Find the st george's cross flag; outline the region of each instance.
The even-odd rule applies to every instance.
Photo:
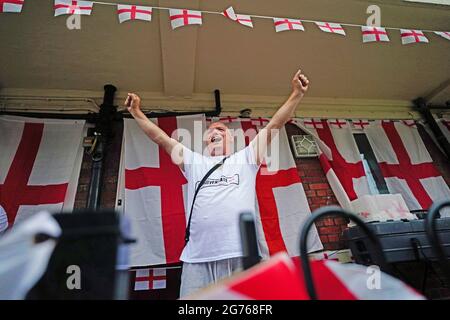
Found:
[[[441,174],[434,165],[433,161],[418,131],[417,126],[404,121],[394,121],[384,120],[382,121],[373,121],[370,125],[365,127],[364,131],[370,143],[389,191],[392,194],[400,193],[404,199],[407,205],[410,210],[427,210],[433,202],[450,198],[450,190]]]
[[[131,20],[136,20],[151,21],[152,17],[152,7],[143,6],[129,5],[125,5],[119,4],[117,7],[117,11],[120,23]]]
[[[20,13],[22,10],[24,4],[24,0],[0,0],[0,13],[7,13],[5,12],[12,13]]]
[[[184,236],[186,225],[186,214],[188,206],[185,195],[187,181],[178,166],[173,163],[171,157],[148,138],[132,119],[125,119],[120,175],[118,187],[118,199],[123,200],[118,208],[130,219],[133,235],[138,241],[131,249],[130,265],[143,266],[178,263],[184,244]],[[283,129],[280,134],[280,157],[277,170],[271,166],[262,165],[261,171],[271,171],[267,175],[258,174],[256,184],[257,217],[256,221],[259,247],[264,258],[281,251],[286,251],[291,255],[298,255],[299,229],[310,214],[308,202],[289,147],[286,134]],[[182,116],[162,118],[152,120],[170,136],[175,130],[185,129],[193,133],[196,129],[194,122],[199,120],[202,128],[198,134],[202,135],[206,127],[206,122],[203,116]],[[245,122],[229,120],[224,120],[230,129],[236,128],[258,130],[258,125],[268,123],[262,119],[250,119]],[[323,248],[316,230],[310,232],[310,251],[315,251]],[[196,146],[196,141],[187,141],[183,138],[181,142],[198,153],[202,153],[204,147],[200,138],[200,145]],[[242,148],[249,143],[250,137],[240,135],[236,145]]]
[[[170,22],[171,22],[172,29],[177,29],[175,28],[183,27],[189,25],[201,25],[202,23],[202,15],[201,11],[182,9],[169,9]]]
[[[329,33],[331,33],[343,35],[345,36],[346,35],[345,31],[340,24],[335,23],[321,22],[315,22],[315,23],[319,28],[322,31]]]
[[[73,208],[83,152],[82,142],[85,122],[81,120],[53,120],[6,116],[0,116],[0,180],[0,211],[1,229],[5,228],[5,221],[2,212],[6,212],[7,220],[7,227],[11,228],[14,224],[40,211],[59,212],[63,210],[69,210]]]
[[[54,16],[64,15],[68,14],[69,15],[91,15],[93,8],[93,2],[89,1],[83,1],[63,0],[54,0],[54,9],[55,11]]]
[[[427,43],[429,42],[428,38],[424,35],[423,31],[418,30],[402,29],[400,30],[402,43],[403,45],[415,43]]]
[[[274,20],[275,29],[277,33],[279,32],[293,30],[298,30],[303,31],[305,30],[301,21],[296,19],[276,18],[272,19]]]
[[[374,42],[388,42],[390,41],[387,33],[385,28],[381,27],[363,26],[361,27],[362,31],[363,43]]]

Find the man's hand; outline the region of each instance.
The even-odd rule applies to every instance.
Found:
[[[128,93],[128,95],[125,101],[125,106],[126,106],[128,111],[133,114],[134,113],[141,110],[140,109],[141,100],[139,96],[133,93]]]
[[[292,87],[293,93],[303,96],[307,91],[309,86],[309,81],[307,77],[303,74],[301,70],[298,70],[293,79],[292,80]]]

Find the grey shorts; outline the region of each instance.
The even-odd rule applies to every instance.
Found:
[[[234,273],[242,270],[242,258],[238,257],[239,258],[233,258],[209,262],[199,263],[183,263],[181,279],[180,296],[182,298],[196,291],[227,277],[231,276]]]

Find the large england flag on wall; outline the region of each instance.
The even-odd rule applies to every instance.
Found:
[[[6,219],[0,216],[1,229],[5,229],[39,211],[46,210],[53,212],[58,212],[62,210],[69,210],[73,208],[83,152],[82,142],[84,133],[85,122],[81,120],[56,120],[6,116],[0,116],[0,213],[6,215]]]
[[[172,161],[169,155],[149,139],[145,135],[133,119],[124,119],[124,136],[121,161],[121,174],[118,186],[118,199],[124,199],[120,209],[130,218],[134,237],[139,241],[132,248],[130,264],[136,266],[178,263],[184,244],[184,235],[186,224],[186,206],[185,200],[186,181],[181,171]],[[280,169],[269,175],[257,175],[257,202],[259,210],[257,222],[260,250],[265,257],[280,251],[286,251],[291,255],[298,255],[300,226],[310,213],[308,203],[290,151],[285,131],[283,129],[281,136]],[[201,136],[205,128],[205,120],[203,116],[175,117],[153,119],[169,136],[174,130],[182,128],[193,132],[201,127],[201,132],[196,132]],[[227,117],[224,121],[231,129],[239,127],[245,130],[250,127],[258,129],[258,121],[264,125],[268,121],[263,119],[255,119],[241,122]],[[319,250],[323,248],[315,228],[311,232],[309,241],[311,251]],[[204,144],[182,139],[182,143],[200,153],[203,151]],[[244,147],[251,139],[242,135],[238,142],[239,147]],[[194,126],[194,120],[201,121],[201,125]],[[272,168],[263,166],[262,170],[272,170]]]
[[[387,121],[376,121],[372,122],[364,129],[373,150],[390,193],[400,193],[403,197],[409,209],[412,210],[428,209],[433,202],[436,201],[450,198],[450,190],[440,173],[434,165],[432,159],[425,146],[414,121]]]

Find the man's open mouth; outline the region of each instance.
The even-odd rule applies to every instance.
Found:
[[[223,137],[219,135],[216,135],[212,136],[210,140],[212,142],[210,143],[214,143],[221,142],[223,139]]]

